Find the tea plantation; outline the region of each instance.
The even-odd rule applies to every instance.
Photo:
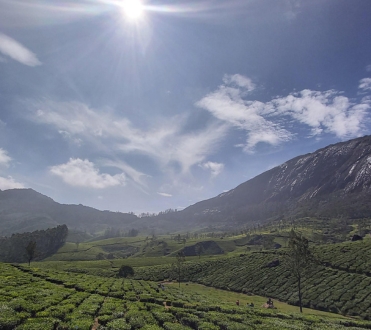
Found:
[[[332,318],[324,316],[302,315],[242,306],[237,306],[227,302],[216,302],[201,294],[187,294],[173,285],[167,285],[164,290],[158,288],[157,283],[148,281],[108,278],[84,274],[72,273],[6,264],[0,264],[0,329],[36,329],[40,330],[65,329],[166,329],[170,330],[177,329],[371,329],[371,322],[338,317]]]
[[[360,316],[365,319],[371,320],[371,279],[370,274],[371,262],[369,257],[371,253],[371,241],[351,242],[322,246],[315,249],[318,261],[306,275],[303,281],[303,303],[306,307],[338,313],[346,315]],[[223,289],[272,297],[293,304],[298,305],[298,296],[296,283],[290,272],[282,266],[283,257],[282,253],[266,251],[254,253],[216,260],[207,260],[195,262],[187,262],[184,266],[182,277],[183,281],[190,281]],[[155,267],[145,268],[138,268],[136,275],[137,279],[154,280],[175,279],[176,275],[170,266],[160,265]]]

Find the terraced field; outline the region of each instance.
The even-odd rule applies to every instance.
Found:
[[[153,282],[107,278],[83,274],[71,273],[0,264],[0,329],[99,329],[212,329],[367,329],[371,329],[371,323],[343,318],[329,318],[321,316],[290,314],[258,308],[250,309],[245,306],[236,306],[228,302],[216,302],[201,294],[184,292],[175,286],[166,286],[166,290],[158,289],[157,283]]]

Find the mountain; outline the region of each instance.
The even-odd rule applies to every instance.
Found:
[[[308,216],[334,218],[371,218],[371,135],[344,142],[338,143],[288,161],[245,182],[233,189],[210,199],[196,203],[179,212],[162,212],[158,215],[139,219],[135,215],[117,212],[101,211],[81,205],[63,205],[31,189],[17,189],[0,191],[0,235],[7,235],[14,232],[21,232],[54,227],[65,223],[70,229],[88,230],[94,232],[110,227],[127,230],[131,228],[151,230],[155,229],[157,233],[208,227],[219,228],[225,230],[277,220]]]
[[[229,191],[212,198],[193,205],[176,214],[179,221],[187,219],[189,224],[197,224],[227,227],[235,228],[236,225],[255,224],[285,218],[312,216],[321,217],[339,217],[358,218],[371,217],[371,135],[335,144],[305,155],[297,157],[261,174]]]
[[[66,224],[70,229],[85,230],[96,232],[104,229],[108,227],[122,228],[126,230],[131,228],[132,224],[135,228],[135,223],[138,219],[135,215],[124,213],[105,211],[100,211],[93,208],[80,205],[69,205],[59,204],[50,198],[39,193],[31,189],[9,189],[11,190],[0,191],[0,236],[5,236],[14,233],[27,232],[55,227],[59,225]]]

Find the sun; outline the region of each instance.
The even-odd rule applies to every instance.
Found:
[[[143,16],[144,8],[142,1],[138,0],[123,0],[123,4],[122,4],[125,15],[125,16],[131,20],[137,20]]]

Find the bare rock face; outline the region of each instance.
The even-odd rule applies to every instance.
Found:
[[[182,212],[195,221],[224,224],[236,224],[260,222],[286,216],[344,216],[358,218],[371,216],[371,135],[332,145],[309,154],[297,157],[254,178],[225,193],[221,194],[214,198],[200,202],[187,208]]]

